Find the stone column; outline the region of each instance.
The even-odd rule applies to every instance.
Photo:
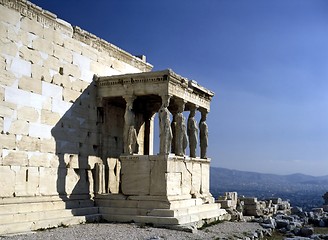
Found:
[[[208,113],[206,109],[202,109],[200,110],[201,114],[201,119],[199,124],[200,136],[200,157],[206,159],[207,157],[208,138],[208,127],[206,121],[207,113]]]
[[[170,99],[170,95],[165,95],[160,97],[162,97],[162,103],[161,107],[158,112],[159,116],[160,139],[160,154],[169,154],[171,149],[171,147],[172,137],[173,137],[171,128],[170,123],[170,113],[168,109]]]
[[[175,138],[175,154],[179,156],[181,156],[185,155],[185,151],[188,144],[188,140],[187,138],[185,118],[183,114],[183,113],[185,106],[185,102],[183,101],[177,101],[178,106],[178,110],[176,116]]]
[[[198,128],[197,123],[195,119],[195,114],[197,107],[198,106],[193,105],[190,110],[190,113],[188,118],[187,127],[187,132],[189,140],[190,157],[196,157],[196,151],[198,140]]]
[[[132,109],[133,109],[133,102],[135,98],[134,96],[124,96],[124,98],[126,102],[126,107],[124,117],[124,123],[123,138],[124,150],[124,154],[131,155],[134,153],[137,142],[137,135],[135,127],[135,115]]]

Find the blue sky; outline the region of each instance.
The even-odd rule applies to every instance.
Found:
[[[147,56],[147,61],[154,65],[154,70],[171,68],[179,74],[196,81],[215,92],[208,118],[210,131],[209,154],[212,159],[212,166],[269,173],[286,174],[299,172],[314,175],[328,175],[328,0],[203,0],[159,1],[143,0],[137,1],[99,0],[92,2],[84,0],[62,0],[58,1],[40,0],[32,0],[32,2],[54,13],[59,17],[106,40],[135,55],[143,54]]]

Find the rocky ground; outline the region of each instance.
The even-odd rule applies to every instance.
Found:
[[[123,224],[107,223],[91,224],[77,225],[68,227],[64,227],[36,232],[31,234],[19,235],[7,237],[0,237],[1,240],[56,240],[71,239],[88,240],[95,239],[99,240],[104,239],[108,240],[113,239],[117,240],[118,239],[123,240],[127,239],[146,240],[154,240],[167,239],[167,240],[186,239],[190,240],[195,239],[251,239],[264,229],[258,223],[240,222],[223,222],[205,228],[201,230],[197,230],[195,233],[166,229],[156,228],[145,226],[139,226],[135,224]]]

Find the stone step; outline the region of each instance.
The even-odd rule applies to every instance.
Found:
[[[18,213],[0,214],[0,224],[5,224],[21,222],[37,221],[41,221],[44,219],[48,219],[59,218],[77,216],[92,215],[100,213],[98,207],[87,207],[87,208],[65,209],[54,210],[48,211],[42,211],[30,212]]]
[[[146,216],[151,216],[172,217],[176,217],[191,214],[202,212],[215,210],[220,209],[220,205],[215,203],[213,204],[206,204],[184,208],[176,209],[155,209],[133,208],[128,208],[106,207],[99,207],[99,212],[103,214],[122,215],[130,215],[137,216],[135,215]]]
[[[15,234],[24,233],[32,231],[56,227],[73,225],[82,223],[99,221],[101,219],[101,215],[99,214],[90,214],[92,215],[81,216],[77,216],[65,217],[50,219],[44,219],[39,221],[33,222],[34,221],[24,222],[13,223],[5,224],[1,224],[0,227],[0,235]]]
[[[194,223],[196,223],[205,219],[213,221],[222,220],[224,219],[227,212],[223,209],[219,209],[215,210],[207,211],[174,217],[152,216],[147,216],[135,215],[137,216],[126,215],[102,214],[103,219],[112,222],[127,222],[144,223],[148,223],[152,224],[156,226],[161,226],[180,225]]]
[[[202,199],[198,198],[192,199],[186,199],[170,201],[162,201],[148,200],[150,201],[144,200],[137,200],[131,199],[133,200],[125,199],[112,199],[100,198],[96,198],[95,201],[97,206],[107,207],[118,208],[130,208],[151,209],[177,209],[195,206],[200,206],[203,204]]]
[[[58,195],[52,196],[27,196],[23,197],[23,196],[16,197],[0,198],[0,205],[6,204],[10,204],[29,203],[42,202],[59,201],[63,201],[82,200],[87,200],[91,198],[90,195],[86,194],[73,194],[75,195],[71,195],[59,196]]]
[[[69,209],[82,207],[90,207],[94,205],[94,201],[87,199],[83,199],[85,200],[70,200],[66,201],[60,200],[43,202],[18,203],[6,204],[0,205],[0,214],[20,213],[31,212],[36,212],[52,210],[61,209]]]

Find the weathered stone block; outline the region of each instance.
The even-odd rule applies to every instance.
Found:
[[[35,152],[29,151],[28,154],[28,166],[33,167],[51,167],[50,162],[50,160],[48,156],[50,154],[44,153],[39,152],[41,151],[33,151]]]
[[[17,57],[15,57],[9,62],[7,62],[7,65],[9,65],[9,71],[11,71],[16,77],[27,76],[31,77],[31,71],[32,73],[31,66],[31,62],[25,60]]]
[[[18,84],[18,88],[23,90],[28,91],[39,94],[41,94],[41,80],[34,79],[30,77],[23,77],[19,80]]]
[[[8,40],[3,40],[1,44],[1,48],[0,53],[3,54],[9,55],[13,57],[15,57],[18,51],[18,49],[17,45],[13,42],[7,39]]]
[[[42,81],[42,95],[48,97],[53,97],[51,98],[62,100],[63,88],[60,86],[55,85],[47,82]]]
[[[33,80],[41,80],[45,81],[49,83],[52,81],[52,77],[50,75],[49,69],[46,68],[42,66],[36,64],[32,64],[32,76]]]
[[[3,149],[2,152],[3,161],[3,165],[8,166],[27,166],[28,162],[28,157],[26,152],[22,151],[15,150],[11,150]]]
[[[37,167],[17,167],[15,170],[16,174],[15,183],[15,192],[16,196],[30,196],[39,195],[39,171]]]
[[[49,97],[46,97],[38,94],[32,93],[31,93],[30,97],[30,101],[28,106],[34,107],[36,109],[40,110],[42,109],[51,110],[52,104],[51,100],[53,100]]]
[[[29,132],[29,136],[34,137],[40,138],[43,139],[50,139],[52,137],[51,132],[51,128],[52,130],[53,126],[39,123],[30,123]]]
[[[39,168],[40,176],[40,183],[39,190],[41,195],[56,195],[59,193],[63,193],[65,192],[61,191],[65,183],[66,171],[66,169],[49,168],[41,167]],[[58,188],[57,186],[58,183]]]
[[[69,63],[71,63],[73,59],[71,50],[65,48],[61,46],[55,44],[54,46],[53,44],[53,55],[59,59],[61,59],[66,62]]]
[[[43,60],[40,56],[39,52],[36,50],[29,48],[26,46],[21,46],[19,50],[19,56],[23,59],[32,63],[33,64],[35,64],[42,65],[43,61]]]
[[[80,92],[65,88],[63,90],[63,100],[69,102],[75,102],[77,98],[79,98],[81,94]]]
[[[151,167],[150,177],[151,181],[150,182],[150,195],[158,195],[167,196],[167,192],[166,175],[165,175],[167,167],[167,161],[163,158],[162,160],[159,156],[157,160],[156,157],[152,157],[154,158],[150,161],[150,169]]]
[[[170,172],[171,173],[166,173],[167,189],[167,195],[180,195],[182,191],[181,185],[182,181],[182,173],[180,172],[176,173]]]
[[[12,197],[14,196],[15,188],[15,173],[11,168],[10,166],[0,166],[0,181],[1,197]],[[0,14],[1,16],[1,12]]]
[[[35,108],[23,106],[24,107],[19,107],[17,110],[17,119],[19,120],[23,120],[31,122],[36,122],[39,118],[39,113]]]
[[[199,195],[201,191],[201,167],[200,163],[193,163],[192,172],[192,194]]]
[[[73,103],[71,103],[57,99],[53,99],[52,102],[52,106],[51,110],[56,113],[58,113],[62,116],[71,108],[72,104]]]
[[[41,111],[41,123],[44,124],[53,126],[57,124],[60,119],[60,115],[57,113],[55,113],[49,110],[43,109]]]
[[[16,142],[15,135],[11,134],[0,134],[0,147],[6,149],[13,150],[16,146]]]
[[[23,91],[23,90],[12,87],[6,87],[5,90],[5,101],[11,103],[18,105],[25,106],[30,106],[31,104],[31,93],[29,92]]]
[[[25,120],[20,120],[14,119],[14,120],[9,118],[5,118],[5,124],[7,124],[3,127],[5,128],[4,130],[9,133],[12,134],[18,134],[27,135],[29,132],[29,126],[30,124]]]
[[[35,40],[37,38],[42,37],[37,35],[36,35],[32,33],[24,31],[21,31],[20,37],[21,35],[21,40],[24,46],[28,47],[29,49],[34,50],[32,47],[33,40]],[[39,61],[41,60],[43,59],[39,59]],[[37,53],[39,52],[37,51],[36,51]]]
[[[19,150],[24,151],[40,151],[41,149],[41,139],[37,138],[34,138],[30,136],[16,135],[16,143]]]
[[[16,105],[9,102],[7,102],[1,101],[0,108],[0,116],[3,117],[11,117],[15,116],[15,111]]]
[[[56,74],[53,76],[52,83],[56,85],[61,86],[65,89],[70,89],[72,84],[70,80],[69,76],[66,75]],[[65,67],[64,66],[63,71],[65,71]]]
[[[4,69],[0,69],[1,81],[1,85],[4,86],[12,86],[17,82],[17,78],[16,77],[13,73],[8,71],[3,68]]]
[[[29,32],[34,34],[38,36],[42,36],[43,34],[43,26],[39,23],[35,22],[35,21],[30,19],[26,17],[22,17],[24,18],[21,18],[21,24],[20,26],[23,31]]]
[[[53,43],[45,39],[41,38],[34,39],[32,44],[34,49],[40,51],[41,51],[50,55],[54,54],[53,53]],[[50,58],[49,56],[48,60]]]
[[[41,152],[48,153],[55,153],[56,151],[56,143],[54,139],[52,138],[50,139],[42,139],[41,144]]]
[[[121,159],[122,168],[121,169],[122,189],[122,193],[126,195],[149,195],[150,185],[150,163],[148,160],[147,156],[141,156],[135,157],[135,160],[131,155],[130,159]]]

